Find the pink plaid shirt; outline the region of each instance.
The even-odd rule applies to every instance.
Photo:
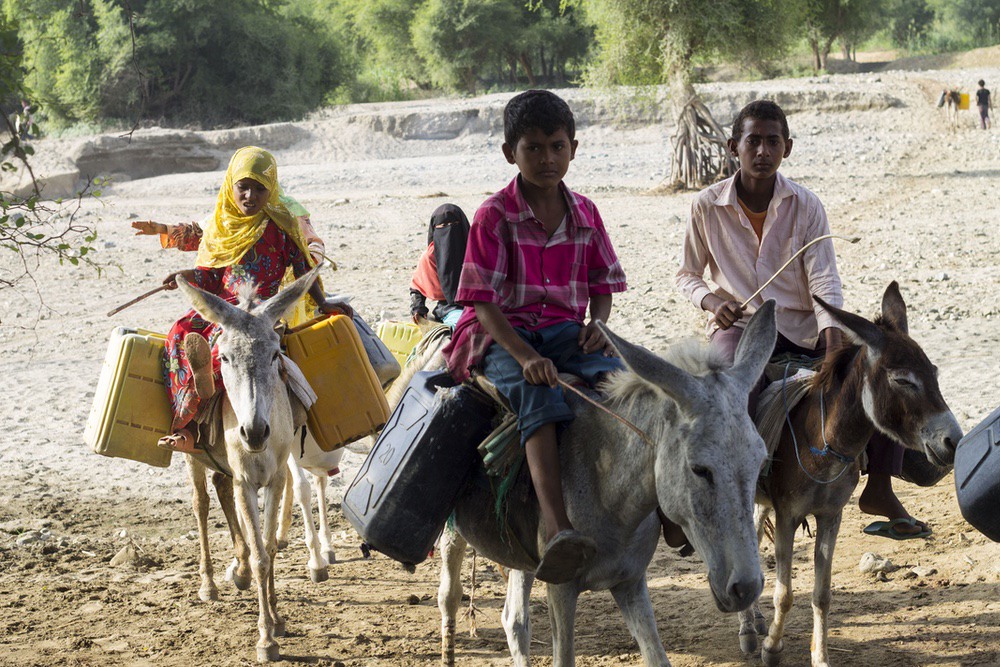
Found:
[[[559,184],[570,210],[566,222],[550,239],[541,223],[537,220],[521,193],[518,176],[507,187],[491,196],[477,211],[471,226],[457,297],[459,303],[470,306],[475,302],[496,303],[512,326],[535,330],[567,321],[584,322],[591,295],[620,292],[626,289],[625,275],[610,241],[599,213],[593,202]],[[473,306],[467,307],[459,320],[451,342],[442,352],[456,381],[467,379],[470,368],[480,362],[492,340],[479,322]]]

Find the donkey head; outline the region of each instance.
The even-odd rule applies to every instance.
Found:
[[[680,524],[706,563],[712,592],[719,610],[730,612],[746,609],[759,595],[763,584],[753,517],[754,496],[759,473],[767,452],[747,412],[748,391],[758,380],[773,349],[776,337],[774,302],[769,300],[754,314],[737,349],[735,364],[731,367],[702,346],[698,348],[699,359],[687,359],[686,370],[604,330],[631,371],[645,384],[647,392],[657,395],[658,414],[651,414],[645,425],[656,444],[654,474],[657,499],[662,510],[674,521]]]
[[[293,284],[262,304],[254,304],[250,295],[242,299],[239,306],[235,306],[217,296],[192,286],[182,279],[176,281],[197,312],[207,320],[220,325],[222,332],[216,341],[223,379],[229,401],[239,424],[239,438],[242,445],[248,452],[261,452],[267,445],[270,432],[271,411],[280,379],[279,373],[280,339],[273,327],[284,314],[310,287],[318,275],[318,268],[296,280]]]
[[[862,403],[866,416],[877,429],[908,448],[923,451],[930,461],[938,465],[949,465],[954,461],[955,449],[963,434],[961,429],[941,394],[937,379],[937,370],[920,347],[908,334],[906,306],[894,280],[887,288],[882,298],[882,315],[873,322],[825,303],[820,297],[812,297],[843,326],[850,341],[861,347],[861,361],[864,371],[861,390]]]

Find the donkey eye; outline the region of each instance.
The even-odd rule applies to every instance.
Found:
[[[229,358],[224,354],[219,353],[219,358],[220,362],[224,363],[228,363],[229,362]]]
[[[272,363],[276,363],[279,359],[281,353],[276,351],[273,356],[272,359]]]
[[[698,465],[694,465],[691,469],[695,475],[704,479],[710,484],[714,483],[713,479],[713,475],[710,469],[704,466]]]
[[[914,389],[918,385],[909,378],[905,376],[897,376],[891,378],[892,382],[898,386],[903,388]]]

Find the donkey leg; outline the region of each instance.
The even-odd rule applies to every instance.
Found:
[[[776,577],[774,595],[774,617],[767,636],[764,641],[761,654],[761,659],[767,667],[774,667],[780,663],[780,655],[783,649],[782,639],[787,616],[792,606],[793,599],[791,579],[794,533],[797,522],[791,517],[776,511],[774,542],[776,562]]]
[[[303,518],[304,539],[309,555],[307,565],[311,582],[316,583],[326,581],[329,577],[326,559],[322,554],[312,517],[312,493],[309,479],[314,476],[296,464],[290,466],[295,498],[301,510]]]
[[[507,582],[507,592],[501,619],[507,638],[509,650],[515,667],[527,667],[530,663],[530,595],[534,577],[534,573],[517,570],[510,570]]]
[[[319,536],[322,553],[329,565],[338,562],[333,547],[333,536],[330,528],[329,517],[326,495],[328,480],[326,475],[313,475],[311,480],[314,492],[317,498],[317,505],[319,521]]]
[[[630,632],[637,642],[645,664],[652,667],[669,667],[670,663],[658,634],[653,607],[650,599],[645,575],[634,580],[622,582],[611,588],[611,592],[622,613]]]
[[[571,667],[575,664],[574,630],[575,614],[579,592],[576,588],[573,582],[557,585],[547,584],[547,594],[549,617],[552,630],[553,654],[553,667]]]
[[[842,517],[842,511],[832,515],[816,516],[816,539],[814,551],[814,585],[812,601],[813,615],[813,633],[811,645],[812,667],[829,667],[827,639],[828,633],[829,610],[831,599],[832,562]]]
[[[455,663],[455,637],[457,612],[461,601],[461,567],[467,543],[453,528],[446,527],[439,541],[442,566],[438,594],[438,606],[441,614],[442,646],[441,660],[444,666],[453,667]]]
[[[278,549],[282,551],[286,549],[289,543],[288,537],[291,527],[293,508],[293,481],[295,477],[295,471],[298,467],[291,457],[295,455],[290,455],[289,460],[287,465],[288,471],[281,500],[281,509],[277,532],[277,539]]]
[[[280,502],[286,485],[284,479],[274,481],[263,489],[263,499],[264,511],[262,535],[269,565],[268,569],[267,592],[268,608],[274,624],[273,635],[279,637],[285,635],[286,625],[284,618],[277,612],[277,598],[274,580],[275,574],[274,561],[278,551],[276,533],[280,510]],[[284,478],[286,469],[278,473]]]
[[[268,591],[270,578],[271,562],[261,531],[261,522],[259,514],[256,489],[236,482],[235,489],[236,504],[250,548],[252,570],[257,584],[259,613],[258,620],[259,639],[257,643],[257,660],[261,662],[276,661],[280,656],[279,646],[274,637],[274,619],[271,613]]]
[[[224,514],[227,520],[234,552],[234,557],[226,573],[226,579],[232,581],[237,590],[247,590],[252,582],[252,576],[249,559],[250,554],[239,519],[235,504],[233,483],[232,478],[220,473],[213,473],[212,480]]]
[[[197,524],[199,539],[200,554],[199,563],[199,573],[201,582],[198,594],[202,601],[214,601],[218,599],[218,591],[213,578],[214,572],[210,552],[207,523],[209,507],[209,498],[207,490],[206,468],[192,457],[186,456],[187,467],[192,487],[192,505]]]
[[[741,652],[746,656],[756,653],[758,646],[758,635],[765,635],[767,631],[767,626],[759,605],[759,601],[755,601],[749,608],[738,613],[739,625],[739,637]],[[754,513],[755,526],[759,545],[764,535],[765,525],[771,510],[766,506],[759,504],[755,504]]]

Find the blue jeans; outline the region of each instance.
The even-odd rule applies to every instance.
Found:
[[[545,423],[568,422],[575,416],[566,402],[562,388],[530,384],[525,380],[521,366],[500,344],[492,343],[483,359],[483,372],[509,402],[517,416],[522,444]],[[565,322],[534,331],[521,328],[514,329],[517,334],[543,356],[552,360],[558,370],[579,376],[592,386],[601,380],[604,374],[623,369],[623,364],[618,358],[605,356],[602,352],[585,354],[577,343],[581,325],[574,322]]]

